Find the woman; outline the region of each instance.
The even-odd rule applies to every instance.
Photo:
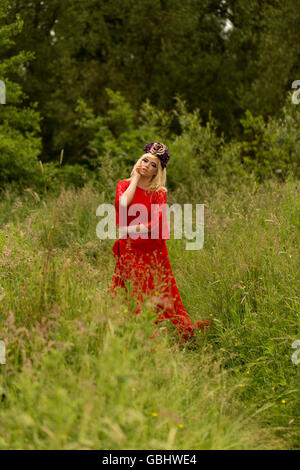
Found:
[[[117,287],[121,287],[128,295],[128,285],[131,285],[131,295],[137,299],[136,315],[140,313],[142,304],[146,297],[151,301],[155,312],[160,314],[153,324],[156,324],[167,319],[171,319],[178,331],[183,341],[192,337],[197,329],[203,329],[210,325],[210,320],[204,320],[193,325],[182,303],[169,260],[166,239],[170,239],[169,229],[166,219],[167,190],[164,185],[166,181],[166,168],[169,158],[168,147],[161,143],[149,143],[144,148],[144,153],[134,165],[130,178],[117,182],[115,206],[116,210],[116,225],[120,227],[121,237],[114,243],[113,248],[116,264],[110,289],[112,294],[117,294]],[[130,224],[138,218],[135,212],[139,212],[138,223]],[[133,206],[140,203],[144,206]]]

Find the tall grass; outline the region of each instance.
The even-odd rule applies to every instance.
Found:
[[[177,345],[177,334],[172,323],[162,324],[157,337],[152,339],[154,314],[146,305],[140,315],[134,315],[132,305],[108,294],[114,266],[112,249],[113,240],[101,241],[96,237],[96,209],[101,202],[113,202],[115,195],[98,194],[90,184],[79,190],[62,190],[59,197],[39,196],[29,191],[16,198],[7,191],[0,204],[0,296],[1,300],[0,337],[6,344],[6,365],[0,365],[0,448],[8,449],[300,449],[299,365],[292,363],[292,342],[300,337],[300,288],[299,281],[300,197],[299,182],[289,179],[284,185],[271,180],[260,186],[250,182],[231,192],[212,186],[194,184],[189,193],[182,187],[176,193],[168,194],[168,201],[205,203],[205,238],[203,250],[185,251],[185,240],[171,240],[167,242],[171,263],[183,302],[193,322],[203,317],[213,319],[210,331],[199,333],[191,344]]]

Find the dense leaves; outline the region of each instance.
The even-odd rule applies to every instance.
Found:
[[[15,55],[11,55],[10,52],[13,42],[12,37],[22,30],[23,22],[18,15],[10,25],[4,25],[3,23],[7,10],[9,4],[7,0],[0,0],[0,43],[2,59],[0,63],[0,79],[5,85],[5,104],[0,104],[0,184],[15,182],[30,184],[30,182],[37,183],[39,169],[37,158],[41,152],[41,140],[39,136],[40,128],[40,116],[36,109],[35,103],[31,106],[26,106],[24,101],[26,97],[19,83],[21,77],[24,72],[24,63],[32,58],[32,53],[22,51]]]
[[[216,176],[226,168],[234,174],[253,172],[259,181],[272,175],[284,179],[290,171],[299,175],[298,151],[299,115],[298,107],[291,103],[290,91],[293,81],[299,78],[299,13],[293,1],[191,0],[183,2],[176,0],[70,0],[28,1],[1,0],[0,37],[0,78],[7,84],[7,105],[0,108],[1,144],[1,182],[17,182],[45,187],[72,183],[82,185],[99,168],[106,168],[110,158],[114,173],[121,174],[130,167],[147,141],[166,139],[173,157],[168,168],[171,186],[179,176],[185,183],[202,172]],[[63,166],[57,164],[62,148],[64,152]],[[38,158],[44,163],[44,173],[40,172]]]

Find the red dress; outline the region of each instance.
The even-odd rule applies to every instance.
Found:
[[[143,224],[149,229],[149,233],[141,233],[122,236],[115,242],[112,249],[116,260],[116,264],[110,288],[111,293],[117,295],[116,288],[120,286],[128,293],[128,285],[132,296],[136,297],[137,303],[136,314],[140,313],[141,305],[147,298],[151,300],[155,312],[160,314],[154,323],[156,324],[164,320],[170,319],[176,327],[183,340],[193,336],[196,328],[204,328],[209,325],[210,321],[205,319],[193,325],[183,305],[170,264],[166,243],[166,239],[170,239],[169,227],[166,218],[166,212],[167,196],[164,190],[153,192],[137,187],[132,200],[127,208],[119,208],[119,198],[129,186],[130,181],[124,180],[117,183],[115,204],[116,212],[116,226],[129,226],[134,219],[132,225]],[[133,204],[144,204],[145,211],[134,210]],[[139,216],[139,221],[135,219]]]

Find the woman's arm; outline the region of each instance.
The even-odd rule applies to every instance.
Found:
[[[148,233],[148,228],[147,228],[142,224],[137,224],[139,225],[124,226],[120,226],[119,229],[119,233],[121,238],[123,237],[127,237],[127,235],[138,233]]]
[[[138,171],[140,167],[140,165],[138,165],[135,170],[133,177],[128,187],[124,193],[122,195],[120,199],[120,205],[124,208],[126,208],[130,204],[132,200],[136,190],[137,184],[141,176],[141,175]]]
[[[167,204],[167,196],[165,191],[160,190],[156,194],[153,215],[151,210],[152,219],[148,222],[144,224],[141,224],[141,231],[144,233],[150,232],[154,234],[154,238],[159,235],[159,232],[161,232],[164,239],[165,237],[170,240],[170,234],[168,225],[166,217],[166,211],[165,204]]]

